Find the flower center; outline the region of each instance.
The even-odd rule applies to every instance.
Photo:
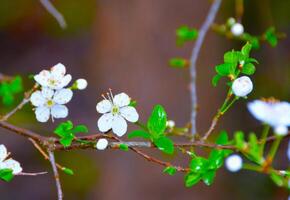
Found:
[[[49,79],[49,84],[52,85],[56,85],[56,83],[57,81],[53,79]]]
[[[50,100],[49,99],[46,103],[47,107],[52,107],[54,105],[54,101]]]
[[[120,109],[119,108],[119,107],[115,105],[113,106],[111,111],[113,115],[114,115],[118,114]]]

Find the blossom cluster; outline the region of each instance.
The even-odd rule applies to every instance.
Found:
[[[10,169],[14,175],[16,175],[22,172],[22,169],[19,162],[14,160],[15,159],[9,158],[8,159],[10,152],[9,154],[6,148],[2,143],[0,146],[0,170],[6,169]]]

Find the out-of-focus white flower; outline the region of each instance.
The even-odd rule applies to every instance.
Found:
[[[43,87],[48,87],[52,89],[57,89],[55,90],[61,89],[68,85],[72,78],[70,74],[65,75],[66,71],[66,69],[64,65],[60,63],[58,63],[49,70],[51,71],[45,70],[41,71],[40,73],[34,76],[35,81]]]
[[[287,102],[271,101],[255,100],[255,101],[248,103],[248,108],[251,114],[257,119],[267,124],[268,124],[274,128],[274,132],[278,135],[286,135],[288,131],[288,126],[290,126],[290,103]]]
[[[175,126],[175,122],[172,120],[168,120],[166,123],[166,127],[170,128],[168,129],[173,129]]]
[[[108,140],[104,138],[100,138],[102,139],[99,139],[96,145],[96,148],[99,150],[105,150],[107,148],[108,144]]]
[[[68,113],[68,109],[64,104],[68,103],[71,99],[73,95],[73,92],[69,89],[62,89],[55,91],[49,88],[45,87],[43,87],[41,91],[36,91],[31,95],[30,100],[33,105],[36,106],[35,112],[36,116],[36,119],[40,122],[47,122],[49,119],[51,114],[52,120],[55,118],[63,118],[67,117]]]
[[[231,29],[231,33],[235,36],[240,36],[244,33],[244,29],[243,25],[239,23],[236,23],[232,25]]]
[[[2,144],[0,146],[0,170],[3,169],[11,169],[13,174],[15,175],[21,173],[22,171],[22,167],[21,169],[20,163],[10,158],[8,159],[6,158],[10,155],[9,154],[7,151],[6,147]]]
[[[99,113],[104,114],[99,118],[98,123],[98,127],[101,132],[106,132],[111,129],[116,135],[120,137],[124,135],[126,133],[127,129],[127,123],[125,119],[129,121],[130,122],[137,122],[139,118],[139,116],[135,108],[131,106],[129,106],[130,102],[130,98],[127,94],[123,93],[118,94],[114,96],[113,96],[111,90],[109,95],[109,92],[108,94],[108,98],[107,98],[103,95],[104,100],[103,100],[97,104],[96,109]]]
[[[80,79],[76,80],[76,85],[77,89],[82,90],[84,90],[87,86],[88,84],[86,80],[84,79]]]
[[[243,76],[239,78],[235,79],[232,85],[232,89],[234,94],[239,97],[244,97],[248,95],[253,89],[253,84],[250,78],[246,76]]]
[[[233,155],[231,155],[226,159],[225,164],[226,168],[230,171],[232,172],[236,172],[240,170],[242,167],[243,162],[241,157],[239,155],[235,154]]]

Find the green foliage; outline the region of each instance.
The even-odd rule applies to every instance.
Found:
[[[278,39],[276,34],[275,29],[274,27],[272,27],[268,28],[265,32],[264,37],[265,35],[265,39],[272,47],[276,47],[278,43]]]
[[[9,182],[13,179],[14,176],[12,172],[14,171],[10,169],[0,169],[0,179],[4,181]]]
[[[201,180],[207,185],[209,186],[213,183],[216,172],[220,167],[222,167],[225,158],[232,152],[231,150],[217,149],[212,149],[208,157],[208,158],[201,157],[197,156],[193,156],[189,166],[190,168],[190,172],[188,172],[185,176],[185,183],[186,187],[190,187],[196,184]],[[222,131],[219,136],[216,140],[216,144],[221,145],[225,145],[231,143],[229,142],[227,133],[224,131]]]
[[[69,175],[74,175],[74,171],[72,169],[68,168],[66,168],[66,167],[62,169],[63,172]]]
[[[284,187],[288,189],[289,191],[290,189],[289,181],[290,179],[290,173],[289,171],[285,171],[283,174],[279,174],[275,172],[272,172],[270,175],[270,177],[275,184],[279,187]]]
[[[15,94],[22,92],[23,89],[22,84],[22,80],[20,76],[16,76],[15,78],[9,81],[5,81],[0,83],[0,95],[2,98],[2,102],[5,106],[9,106],[12,105],[15,99]]]
[[[176,31],[176,34],[177,38],[176,42],[178,46],[183,46],[184,44],[185,43],[189,41],[193,41],[197,38],[198,34],[198,31],[197,30],[193,28],[189,28],[188,26],[183,26],[179,27]]]
[[[174,145],[173,141],[169,138],[165,136],[167,117],[166,111],[164,109],[161,105],[157,105],[155,106],[154,106],[153,110],[147,122],[147,124],[146,131],[142,130],[135,130],[128,134],[128,139],[139,137],[144,139],[148,139],[155,144],[158,148],[158,149],[167,154],[173,154],[174,150]]]
[[[172,176],[176,174],[177,170],[176,168],[172,166],[170,166],[166,167],[163,171],[163,173],[166,173]]]
[[[124,151],[128,151],[129,149],[128,145],[124,144],[120,144],[119,147],[119,149]]]
[[[137,101],[133,100],[131,100],[128,106],[136,107],[137,105]]]
[[[185,68],[189,66],[189,63],[187,59],[181,58],[171,58],[169,61],[169,66],[173,68]]]
[[[76,133],[86,133],[88,132],[88,128],[84,125],[80,125],[74,126],[72,122],[70,121],[65,121],[67,122],[60,123],[54,131],[54,133],[58,135],[61,139],[60,138],[60,143],[65,147],[66,147],[70,146],[74,138]]]
[[[241,73],[248,75],[250,75],[254,74],[255,70],[255,65],[252,63],[257,63],[256,59],[250,58],[250,52],[252,48],[252,46],[249,42],[242,47],[241,51],[234,51],[234,50],[226,52],[224,55],[224,63],[220,64],[215,67],[215,71],[218,73],[213,77],[212,81],[212,85],[215,86],[218,84],[219,80],[223,77],[227,77],[232,81],[236,79],[239,75]]]

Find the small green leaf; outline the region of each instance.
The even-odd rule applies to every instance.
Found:
[[[170,166],[166,167],[163,171],[163,173],[166,173],[172,176],[177,172],[177,169],[176,168],[172,166]]]
[[[226,131],[221,131],[220,134],[216,140],[216,144],[221,145],[226,145],[228,142],[228,135]]]
[[[212,78],[212,84],[215,88],[216,87],[219,81],[222,77],[221,75],[217,74]]]
[[[213,183],[215,176],[216,172],[215,170],[211,170],[202,175],[202,179],[204,183],[208,186],[209,186]]]
[[[226,76],[231,74],[235,72],[234,71],[236,67],[236,65],[231,63],[225,63],[223,64],[217,65],[215,68],[216,72],[220,75],[222,76]]]
[[[10,85],[10,89],[13,94],[18,93],[23,91],[22,82],[22,78],[20,76],[16,76],[11,82]]]
[[[241,52],[243,55],[244,55],[248,58],[250,54],[251,48],[252,50],[252,45],[249,43],[247,43],[242,47]]]
[[[88,132],[88,128],[84,125],[79,125],[75,126],[72,130],[72,133],[75,133],[73,134],[78,133],[87,133]]]
[[[148,126],[149,131],[153,138],[157,138],[164,133],[165,129],[166,129],[167,115],[164,109],[161,105],[158,105],[154,106],[154,107],[150,117],[149,118],[147,124],[147,128]]]
[[[128,134],[128,138],[130,139],[134,138],[139,137],[146,139],[150,139],[150,134],[142,130],[135,130],[133,131]]]
[[[119,147],[119,149],[124,151],[128,151],[129,149],[128,145],[124,144],[120,144]]]
[[[187,27],[188,26],[182,26],[176,30],[177,42],[176,40],[177,44],[177,45],[181,46],[184,45],[185,42],[192,41],[196,39],[198,35],[198,31],[196,29]]]
[[[185,175],[185,183],[186,187],[190,187],[198,183],[201,179],[201,175],[196,173],[191,172]]]
[[[254,74],[256,69],[255,68],[254,64],[250,63],[246,63],[242,68],[242,73],[247,75],[251,75]]]
[[[218,150],[215,149],[211,150],[211,151],[209,155],[208,162],[209,160],[209,168],[212,169],[216,169],[220,168],[223,164],[224,160],[224,154],[223,150]]]
[[[169,66],[171,66],[173,68],[184,68],[189,66],[189,64],[188,60],[187,60],[183,58],[173,58],[169,60]]]
[[[230,52],[226,52],[224,55],[224,63],[230,63],[236,65],[237,65],[238,62],[246,59],[246,55],[245,57],[241,52],[235,51],[228,51]]]
[[[60,141],[61,144],[65,147],[69,147],[71,144],[74,138],[74,135],[70,134],[66,135],[66,136],[61,138]]]
[[[206,171],[208,168],[208,164],[209,164],[208,160],[202,157],[195,157],[197,158],[193,158],[191,161],[190,166],[191,171],[196,172],[194,173],[198,173]]]
[[[68,120],[68,121],[61,123],[60,123],[54,131],[54,133],[55,133],[61,137],[66,135],[66,133],[70,132],[73,127],[73,123],[72,122]]]
[[[273,181],[277,186],[282,187],[284,185],[284,181],[283,177],[278,175],[274,173],[271,173],[270,176]]]
[[[13,179],[14,175],[13,174],[13,170],[9,169],[0,169],[0,179],[4,181],[9,182]]]
[[[133,100],[131,100],[129,105],[127,106],[136,107],[137,105],[137,101]]]
[[[74,171],[72,169],[68,168],[63,168],[62,171],[67,174],[70,175],[74,175]]]
[[[273,27],[271,27],[267,29],[265,33],[265,38],[268,43],[273,47],[277,46],[278,42],[278,39],[275,32],[275,28]]]
[[[241,131],[237,131],[236,133],[235,131],[234,137],[235,145],[239,150],[243,150],[243,149],[245,146],[244,133]]]
[[[158,149],[167,154],[173,154],[174,150],[174,143],[167,137],[163,136],[153,141],[156,146],[158,147]]]

